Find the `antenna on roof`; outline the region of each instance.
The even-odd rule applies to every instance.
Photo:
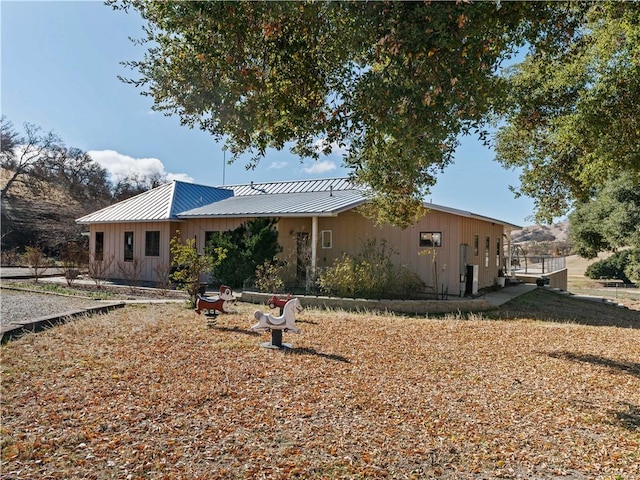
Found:
[[[222,184],[224,187],[225,183],[225,178],[226,160],[226,150],[223,149],[223,171]]]
[[[265,189],[255,187],[254,185],[254,181],[251,181],[250,183],[250,187],[252,190],[256,190],[262,193],[267,193]]]

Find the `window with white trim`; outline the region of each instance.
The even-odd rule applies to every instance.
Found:
[[[324,230],[322,231],[321,232],[321,248],[326,249],[331,249],[332,247],[332,230]]]
[[[134,255],[134,250],[133,241],[134,231],[124,231],[124,262],[133,261]]]
[[[442,247],[442,232],[420,232],[419,243],[420,247]]]
[[[488,268],[489,266],[490,250],[491,240],[489,236],[486,236],[485,245],[485,267]]]

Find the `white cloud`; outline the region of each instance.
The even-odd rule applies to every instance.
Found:
[[[322,160],[324,161],[319,161],[308,164],[303,168],[303,173],[314,174],[323,174],[337,169],[338,167],[335,162],[328,160]]]
[[[184,173],[172,174],[174,173],[168,173],[167,176],[167,180],[170,181],[176,180],[188,183],[194,183],[195,181],[192,177]]]
[[[285,168],[288,166],[288,162],[284,161],[272,161],[267,168],[270,169],[277,169],[277,170]]]
[[[107,170],[113,182],[116,182],[130,176],[144,177],[155,176],[161,176],[166,177],[169,181],[174,180],[180,180],[193,183],[194,179],[185,173],[168,173],[160,160],[156,158],[134,158],[130,156],[122,154],[112,150],[102,150],[100,151],[91,151],[87,152],[91,157],[95,161],[103,168]]]
[[[346,146],[341,146],[336,142],[330,143],[331,149],[331,155],[337,155],[344,156],[349,153],[349,149],[348,145]],[[315,147],[318,152],[320,152],[326,147],[328,143],[326,139],[320,139],[315,142]]]

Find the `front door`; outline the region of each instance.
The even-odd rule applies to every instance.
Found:
[[[309,232],[297,232],[296,241],[296,279],[298,283],[304,283],[306,280],[307,268],[310,264],[310,257]]]

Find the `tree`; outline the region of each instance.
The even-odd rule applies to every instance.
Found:
[[[200,275],[207,272],[225,258],[226,252],[222,249],[213,249],[206,255],[199,254],[195,246],[195,239],[182,240],[180,237],[180,232],[176,230],[176,236],[170,240],[170,250],[172,259],[171,264],[173,272],[168,277],[189,294],[191,306],[195,306],[196,299],[200,286]]]
[[[167,181],[166,176],[156,173],[145,175],[131,174],[118,180],[112,187],[112,198],[114,202],[118,202],[142,193],[158,186],[166,182]]]
[[[625,283],[630,283],[640,281],[640,249],[628,250],[618,251],[608,258],[596,262],[588,266],[585,272],[585,276],[592,279],[616,279],[621,280]]]
[[[29,123],[24,124],[25,135],[18,134],[14,129],[12,123],[2,117],[0,136],[4,139],[7,135],[7,141],[3,140],[0,156],[0,166],[12,172],[9,178],[0,191],[0,198],[7,198],[9,190],[17,182],[22,182],[33,188],[42,180],[41,173],[46,167],[50,159],[62,145],[61,139],[52,132],[44,134],[41,128]]]
[[[103,168],[85,152],[77,148],[70,148],[63,146],[57,149],[55,155],[51,157],[42,176],[62,187],[75,199],[81,202],[93,211],[108,205],[111,197],[111,186],[107,170]]]
[[[482,136],[484,119],[504,93],[504,82],[498,67],[526,42],[534,49],[563,45],[580,22],[586,7],[582,4],[530,2],[331,2],[169,2],[162,0],[108,0],[115,9],[136,9],[147,21],[146,36],[137,42],[151,45],[142,60],[124,62],[141,76],[122,80],[144,89],[142,93],[153,97],[155,110],[178,115],[185,126],[201,128],[225,143],[234,160],[248,152],[254,155],[248,166],[254,166],[269,148],[282,149],[289,146],[294,154],[317,159],[337,146],[349,148],[343,162],[351,169],[352,180],[370,191],[374,217],[406,228],[421,211],[423,198],[436,180],[436,174],[451,163],[459,135],[470,133]]]
[[[234,288],[243,286],[244,281],[254,276],[258,265],[263,265],[265,261],[271,261],[282,249],[278,242],[278,233],[275,227],[277,220],[268,218],[257,218],[244,223],[232,231],[214,233],[207,244],[207,251],[222,249],[226,252],[225,258],[211,270],[217,280]]]
[[[571,229],[570,234],[576,253],[585,258],[595,258],[599,252],[608,251],[614,251],[627,247],[640,248],[640,177],[629,173],[624,173],[618,177],[609,180],[597,194],[591,199],[578,205],[569,217]]]
[[[536,221],[549,222],[568,211],[576,201],[584,203],[609,180],[625,172],[640,172],[640,144],[637,140],[640,130],[640,5],[636,2],[593,2],[584,18],[584,25],[573,32],[570,43],[531,54],[507,76],[508,96],[503,108],[505,124],[500,128],[496,137],[497,160],[507,167],[523,168],[519,193],[532,197],[536,204]]]
[[[18,145],[19,139],[19,134],[14,128],[12,123],[3,115],[0,119],[0,154],[12,156],[15,155],[15,150]]]
[[[80,240],[81,229],[73,220],[89,212],[107,206],[111,200],[111,187],[106,170],[92,160],[88,154],[80,149],[65,146],[62,140],[52,132],[44,133],[40,127],[25,122],[23,132],[16,131],[9,120],[3,117],[0,123],[0,134],[2,141],[0,157],[3,183],[0,195],[1,200],[2,249],[21,248],[28,244],[37,244],[49,255],[55,256],[70,241]]]

